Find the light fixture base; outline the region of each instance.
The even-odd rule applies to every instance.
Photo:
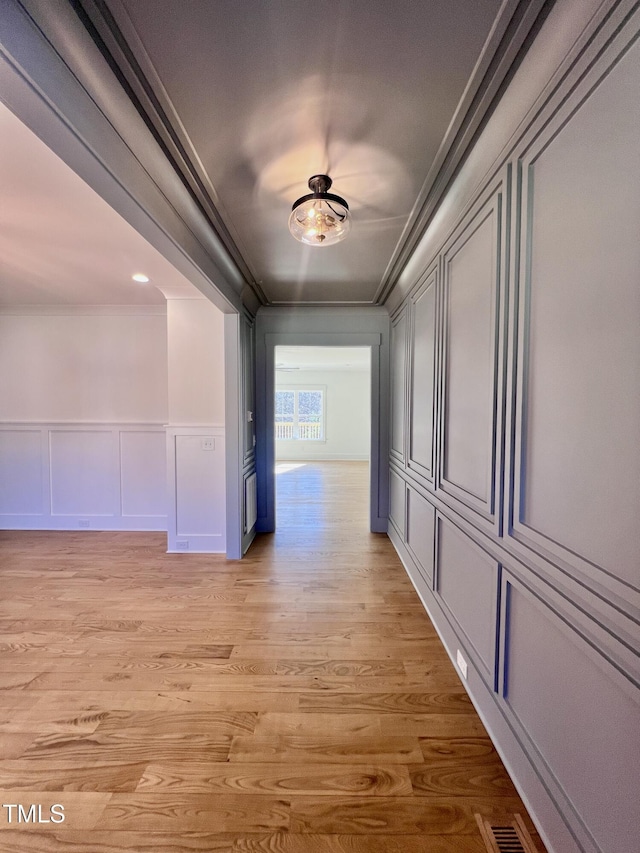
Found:
[[[308,181],[308,186],[314,194],[319,194],[328,192],[333,183],[331,178],[326,175],[313,175]]]

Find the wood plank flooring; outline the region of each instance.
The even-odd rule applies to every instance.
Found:
[[[474,813],[497,819],[525,811],[387,537],[367,532],[367,467],[365,463],[279,464],[278,469],[278,532],[258,539],[242,563],[208,555],[166,555],[164,534],[0,532],[0,804],[16,804],[10,824],[6,807],[0,808],[0,849],[5,853],[184,853],[188,851],[267,853],[484,853]],[[64,805],[64,823],[17,823],[17,806],[40,805],[43,820],[54,803]]]

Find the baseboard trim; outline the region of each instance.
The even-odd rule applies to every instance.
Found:
[[[554,798],[546,782],[510,724],[505,709],[498,704],[498,697],[482,679],[474,667],[469,664],[467,681],[461,681],[487,731],[534,823],[549,853],[585,853],[585,849],[577,840],[571,828],[566,821],[564,809]],[[459,636],[426,583],[418,567],[394,526],[390,523],[388,535],[409,577],[457,672],[456,655],[457,648],[465,650],[465,640]]]

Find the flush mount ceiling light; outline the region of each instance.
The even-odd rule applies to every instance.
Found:
[[[140,283],[145,283],[149,282],[149,277],[142,273],[136,273],[132,275],[132,280],[133,280]]]
[[[299,198],[293,205],[289,220],[289,229],[293,237],[299,241],[312,246],[327,246],[339,242],[348,234],[351,224],[351,217],[347,202],[342,198],[328,192],[333,182],[327,175],[314,175],[307,181],[312,193]]]

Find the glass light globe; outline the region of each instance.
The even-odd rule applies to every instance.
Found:
[[[351,228],[351,217],[348,205],[345,200],[340,197],[327,192],[331,185],[331,179],[323,175],[312,176],[308,183],[312,193],[297,200],[293,206],[289,219],[289,230],[296,240],[312,246],[325,246],[334,244],[345,238]]]

